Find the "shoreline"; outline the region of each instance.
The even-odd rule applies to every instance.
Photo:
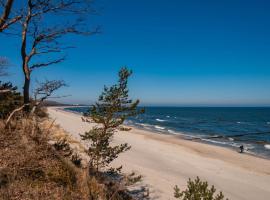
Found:
[[[117,166],[122,165],[127,172],[134,170],[143,175],[144,179],[143,183],[150,186],[150,190],[153,193],[151,197],[156,196],[160,197],[156,199],[173,199],[173,187],[177,184],[182,190],[186,185],[186,181],[190,178],[194,179],[197,175],[203,180],[207,180],[210,185],[214,184],[218,190],[222,190],[225,196],[231,199],[263,199],[270,194],[270,160],[247,154],[241,154],[228,148],[191,140],[182,139],[174,135],[164,134],[157,134],[147,130],[142,130],[132,127],[132,130],[128,132],[121,132],[117,133],[113,142],[118,144],[119,143],[127,142],[132,146],[131,150],[119,156],[113,164]],[[78,113],[70,112],[63,109],[65,107],[48,107],[48,112],[51,118],[56,119],[56,123],[58,124],[75,138],[80,140],[79,133],[88,130],[93,124],[82,122],[81,117]]]
[[[218,142],[212,141],[204,141],[202,138],[188,135],[184,133],[179,131],[175,132],[175,134],[165,132],[161,130],[155,130],[150,128],[146,128],[130,124],[125,124],[125,126],[132,128],[138,129],[144,131],[151,132],[152,134],[167,135],[174,137],[176,139],[185,140],[200,143],[215,146],[225,148],[233,151],[237,153],[239,153],[239,149],[238,147],[227,144],[222,144]],[[242,154],[246,154],[251,156],[256,157],[263,159],[270,160],[270,157],[265,156],[263,155],[257,154],[254,152],[252,152],[247,150]],[[61,107],[56,107],[59,109],[65,112],[69,112],[74,114],[77,115],[82,116],[82,114],[78,112],[70,110],[66,110],[65,108],[76,107],[81,107],[79,106],[65,106]],[[83,107],[85,106],[80,106]]]

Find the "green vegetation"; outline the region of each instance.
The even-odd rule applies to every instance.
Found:
[[[0,175],[0,200],[13,200],[18,199],[22,200],[31,199],[41,199],[45,200],[60,199],[72,199],[85,200],[88,198],[84,198],[87,187],[79,184],[82,180],[82,172],[77,170],[75,166],[59,152],[54,149],[49,143],[47,135],[49,130],[41,125],[44,119],[39,119],[35,121],[29,118],[19,117],[15,117],[8,129],[5,129],[3,123],[0,121]]]
[[[174,191],[174,195],[177,199],[188,200],[224,200],[224,196],[221,192],[216,195],[215,194],[216,190],[214,186],[213,186],[210,188],[208,188],[208,183],[206,182],[201,181],[199,177],[198,177],[193,181],[190,179],[189,179],[187,187],[187,189],[181,192],[178,186],[175,186]]]
[[[98,125],[81,137],[90,142],[90,146],[87,152],[89,156],[89,165],[86,169],[82,164],[82,159],[78,153],[74,151],[66,139],[60,139],[53,144],[50,144],[50,136],[52,125],[47,128],[42,124],[48,120],[41,103],[31,115],[25,114],[23,109],[17,109],[22,107],[22,97],[11,84],[2,84],[2,91],[9,89],[1,97],[1,108],[6,113],[0,121],[0,165],[3,166],[0,170],[0,198],[5,200],[14,199],[68,199],[85,200],[94,199],[121,200],[148,199],[148,191],[146,187],[134,188],[134,184],[141,181],[141,176],[134,173],[126,174],[121,172],[122,167],[113,168],[109,165],[121,153],[128,150],[130,147],[127,143],[114,146],[111,145],[111,140],[118,130],[127,131],[130,129],[121,126],[127,117],[134,116],[142,112],[137,108],[139,101],[133,101],[129,99],[127,85],[129,76],[132,74],[128,69],[124,68],[119,71],[119,80],[117,84],[109,88],[105,87],[104,91],[100,97],[98,102],[94,105],[89,115],[93,121]],[[10,116],[10,112],[14,114],[8,126],[6,126],[6,118]],[[34,100],[30,104],[34,106],[38,103]]]
[[[82,139],[90,142],[90,146],[87,152],[90,157],[90,167],[98,172],[102,168],[107,167],[113,160],[117,158],[119,154],[126,151],[130,149],[130,147],[127,143],[118,145],[111,147],[111,141],[117,129],[121,128],[121,126],[127,117],[135,116],[142,111],[138,111],[137,107],[139,103],[139,100],[133,101],[129,99],[127,85],[128,79],[132,72],[126,68],[122,68],[118,75],[119,77],[118,84],[114,85],[109,88],[105,86],[104,90],[100,96],[98,102],[94,105],[89,113],[89,115],[93,121],[98,124],[94,128],[82,135],[81,134]]]
[[[126,68],[122,68],[118,74],[119,79],[117,84],[110,87],[105,87],[97,102],[93,105],[89,113],[85,115],[90,117],[93,122],[97,124],[95,127],[81,136],[83,140],[89,141],[89,146],[87,153],[90,159],[89,166],[89,171],[96,177],[98,181],[105,181],[108,188],[115,188],[114,191],[108,191],[106,192],[117,199],[131,199],[127,196],[128,192],[127,187],[141,181],[141,176],[137,176],[136,174],[132,173],[128,175],[124,175],[121,171],[122,167],[114,168],[110,166],[110,163],[116,159],[118,155],[132,148],[126,143],[113,146],[111,142],[114,136],[119,130],[124,131],[130,130],[121,126],[128,117],[135,116],[143,112],[144,111],[138,109],[139,100],[134,101],[129,99],[128,88],[128,79],[132,73],[131,71]],[[141,191],[141,198],[147,198],[147,195],[143,195],[147,190],[144,187]],[[125,198],[121,195],[124,194]]]
[[[0,80],[0,91],[2,91],[0,94],[0,118],[4,119],[5,118],[15,109],[23,104],[23,99],[21,95],[17,90],[17,87],[13,86],[10,82],[6,83],[2,83]]]

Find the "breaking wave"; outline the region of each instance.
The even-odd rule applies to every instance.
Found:
[[[169,129],[168,132],[172,134],[176,134],[178,133],[174,131]]]
[[[159,126],[155,125],[157,126],[153,126],[157,129],[164,130],[166,128]]]
[[[167,120],[158,119],[157,117],[156,121],[161,122],[163,122]]]

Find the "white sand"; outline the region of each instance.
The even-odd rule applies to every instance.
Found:
[[[135,171],[143,175],[144,179],[143,183],[149,185],[152,199],[173,199],[173,187],[177,184],[180,188],[185,189],[188,178],[194,178],[198,175],[202,180],[207,180],[210,184],[214,184],[218,190],[222,190],[226,197],[232,200],[266,200],[270,199],[270,160],[263,159],[244,154],[240,154],[229,149],[180,139],[174,136],[158,134],[134,128],[128,132],[119,132],[115,137],[114,142],[119,143],[128,143],[132,146],[131,150],[121,155],[113,164],[116,165],[123,165],[124,171],[128,172]],[[56,123],[58,124],[75,138],[80,140],[79,133],[83,133],[88,130],[92,125],[88,123],[82,122],[81,117],[79,115],[64,111],[52,107],[48,109],[51,118],[56,119]]]

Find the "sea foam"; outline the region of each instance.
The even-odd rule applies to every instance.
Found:
[[[210,142],[213,143],[225,145],[229,143],[225,142],[223,142],[214,140],[201,138],[202,141]]]
[[[163,122],[167,120],[158,119],[157,117],[156,121]]]
[[[178,134],[176,132],[172,130],[168,130],[169,133],[174,134]]]
[[[157,129],[164,130],[166,128],[159,126],[156,125],[155,128]]]
[[[146,127],[150,127],[151,125],[143,123],[135,123],[135,124]]]

